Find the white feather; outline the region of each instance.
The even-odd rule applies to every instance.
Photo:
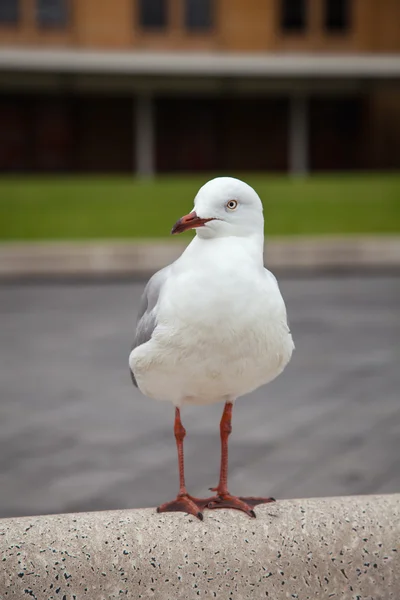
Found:
[[[294,346],[287,322],[286,309],[276,279],[263,265],[263,220],[261,203],[254,190],[242,182],[229,178],[220,178],[210,182],[200,190],[195,202],[195,211],[203,218],[214,217],[218,219],[202,227],[180,258],[172,265],[160,290],[155,310],[157,324],[149,341],[137,347],[131,352],[129,363],[141,391],[151,398],[170,401],[179,406],[185,403],[204,404],[235,399],[269,382],[279,375],[290,360]],[[241,211],[234,215],[225,212],[225,202],[233,197],[238,200]]]

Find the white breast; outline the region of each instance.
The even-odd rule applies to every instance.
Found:
[[[184,402],[209,403],[238,397],[274,379],[284,368],[290,359],[294,346],[287,324],[285,306],[275,279],[262,268],[255,268],[253,262],[246,260],[246,254],[224,264],[214,265],[204,257],[206,265],[199,265],[195,268],[178,270],[167,283],[160,299],[157,314],[158,325],[151,340],[133,351],[130,359],[140,388],[145,394],[153,398],[169,400],[177,404]]]

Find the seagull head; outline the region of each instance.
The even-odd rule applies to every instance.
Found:
[[[201,187],[195,198],[193,211],[179,219],[172,229],[171,234],[181,233],[190,229],[195,229],[198,236],[205,238],[236,236],[263,235],[264,225],[262,204],[258,195],[252,187],[239,179],[228,177],[219,177],[211,180]]]

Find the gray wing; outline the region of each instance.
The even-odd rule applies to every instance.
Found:
[[[137,319],[136,330],[133,344],[131,350],[149,341],[157,324],[155,307],[156,308],[161,289],[169,274],[171,266],[170,265],[153,274],[146,286],[141,298]],[[136,380],[131,370],[131,377],[134,385],[138,387]]]

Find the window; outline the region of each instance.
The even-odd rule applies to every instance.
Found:
[[[166,0],[139,0],[139,22],[142,28],[164,28],[167,24],[167,11]]]
[[[191,30],[201,30],[210,29],[212,26],[212,9],[211,4],[212,0],[185,0],[185,27]]]
[[[19,0],[0,0],[0,24],[8,24],[12,25],[17,23],[19,19]]]
[[[37,0],[36,7],[36,17],[39,25],[45,27],[65,27],[68,21],[68,0]]]
[[[350,0],[325,0],[325,12],[324,21],[325,29],[331,32],[344,32],[350,28]]]
[[[307,0],[281,0],[281,28],[286,32],[300,33],[303,32],[306,26],[306,4]]]

